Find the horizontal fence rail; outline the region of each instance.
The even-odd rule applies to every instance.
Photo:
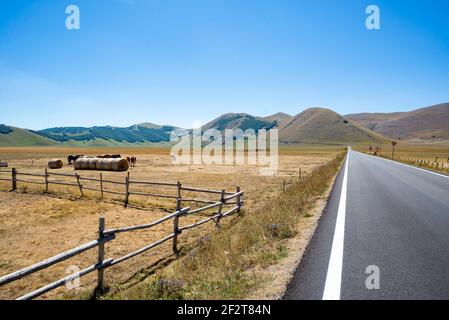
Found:
[[[108,180],[104,180],[101,173],[99,179],[81,177],[77,174],[72,175],[45,171],[42,175],[32,173],[19,172],[14,168],[3,172],[11,173],[11,183],[14,191],[17,187],[17,182],[28,183],[34,183],[29,181],[22,181],[16,176],[25,175],[44,178],[47,192],[49,184],[68,184],[47,179],[53,175],[75,178],[76,182],[67,185],[79,187],[81,194],[83,189],[99,191],[97,189],[85,187],[79,181],[88,180],[100,182],[101,187],[100,192],[120,194],[125,196],[125,207],[128,203],[130,193],[148,196],[168,196],[176,199],[176,210],[155,221],[146,224],[108,229],[105,229],[105,221],[104,217],[99,217],[98,238],[61,253],[42,261],[4,276],[0,277],[0,287],[18,280],[90,250],[98,247],[98,259],[96,264],[89,266],[78,272],[65,277],[17,298],[19,300],[26,300],[35,298],[64,285],[75,279],[97,271],[97,290],[104,290],[104,271],[108,268],[148,251],[172,239],[172,250],[174,254],[178,254],[178,237],[183,231],[198,227],[212,220],[218,228],[221,219],[235,213],[239,213],[244,203],[243,198],[244,193],[238,186],[235,192],[229,192],[187,187],[182,187],[181,182],[173,183],[137,181],[129,179],[129,172],[124,183]],[[165,236],[139,249],[117,258],[105,258],[106,253],[105,244],[109,242],[113,244],[117,234],[132,232],[151,228],[170,220],[173,224],[172,232]],[[177,196],[151,194],[135,192],[130,192],[129,185],[134,184],[158,185],[170,187],[176,187]],[[182,190],[194,192],[204,192],[221,195],[219,200],[209,200],[183,199],[181,195]],[[197,214],[211,209],[215,209],[212,215],[194,223],[180,227],[180,217]],[[123,193],[103,189],[103,183],[118,183],[127,187]],[[196,201],[210,204],[193,210],[189,207],[181,208],[182,201]],[[237,204],[227,211],[223,212],[224,206],[231,205],[227,200],[236,199],[232,204]]]
[[[106,242],[112,240],[115,236],[112,236],[101,239],[94,240],[59,254],[40,262],[0,278],[0,286],[11,282],[46,268],[80,254],[86,251],[98,246],[102,242]]]
[[[84,269],[79,272],[73,274],[64,278],[58,280],[48,285],[29,293],[22,296],[15,300],[28,300],[32,299],[59,287],[66,284],[68,282],[81,277],[99,269],[104,268],[111,264],[113,259],[109,259],[101,263],[93,265]]]
[[[104,234],[112,234],[126,232],[134,231],[138,230],[147,229],[162,223],[175,217],[187,213],[190,208],[185,208],[183,209],[175,212],[155,221],[151,223],[142,225],[126,227],[107,230],[104,231]]]
[[[203,194],[219,195],[223,192],[220,190],[214,190],[184,186],[179,182],[170,182],[144,181],[131,179],[129,171],[124,181],[116,181],[104,178],[101,172],[98,178],[90,177],[84,177],[76,173],[72,174],[68,173],[61,173],[50,171],[46,169],[43,174],[19,170],[12,168],[7,170],[1,169],[0,173],[10,174],[9,179],[4,175],[0,175],[0,181],[11,181],[11,191],[17,190],[19,183],[41,185],[45,185],[45,192],[49,194],[49,186],[54,185],[72,187],[78,188],[81,195],[84,195],[84,190],[87,190],[100,193],[102,198],[107,194],[122,196],[125,207],[129,204],[130,196],[151,197],[171,199],[182,199],[182,201],[209,204],[216,202],[214,200],[193,198],[182,198],[182,191]],[[132,190],[131,185],[142,186],[155,186],[173,188],[175,192],[172,194],[166,194],[155,192],[147,192],[140,190]],[[225,191],[226,200],[232,199],[228,196],[237,197],[233,192]],[[99,183],[98,187],[87,186],[83,182],[90,182]],[[105,188],[116,185],[123,190],[117,190],[117,188]],[[27,179],[25,177],[38,178],[33,180]],[[39,177],[43,180],[38,181]],[[64,178],[67,180],[60,180]],[[73,179],[71,181],[66,179]]]

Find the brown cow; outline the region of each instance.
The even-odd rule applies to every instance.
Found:
[[[131,167],[135,167],[136,163],[136,159],[137,161],[136,157],[132,156],[133,157],[127,157],[127,160]]]
[[[69,155],[67,159],[69,165],[73,163],[71,162],[75,162],[78,158],[85,156],[83,155]]]

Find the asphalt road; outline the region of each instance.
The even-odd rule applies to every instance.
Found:
[[[433,173],[383,159],[356,152],[350,151],[345,163],[337,178],[327,206],[314,236],[287,290],[283,299],[449,299],[449,177]]]

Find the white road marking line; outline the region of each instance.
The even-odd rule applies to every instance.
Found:
[[[449,179],[449,176],[435,172],[428,170],[420,168],[410,165],[384,158],[372,156],[372,155],[361,153],[363,154],[374,158],[391,162],[395,164],[397,164],[405,166],[418,170],[428,173],[432,174]]]
[[[346,210],[347,192],[348,168],[350,153],[351,149],[349,147],[346,161],[341,193],[340,198],[335,229],[327,273],[322,300],[340,300],[341,283],[343,262],[344,239]]]

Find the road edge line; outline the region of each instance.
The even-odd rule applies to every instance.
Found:
[[[345,225],[347,193],[348,171],[350,153],[351,149],[348,149],[348,152],[344,169],[344,173],[341,190],[336,222],[328,268],[327,272],[322,300],[340,300],[343,259]]]

